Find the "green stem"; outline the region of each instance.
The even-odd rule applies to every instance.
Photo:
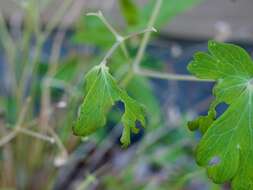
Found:
[[[214,80],[201,79],[194,77],[196,76],[188,75],[178,74],[168,73],[164,73],[151,70],[142,68],[137,68],[139,69],[135,70],[135,73],[142,76],[153,78],[168,80],[186,81],[191,81],[208,82],[214,82]]]
[[[136,74],[139,75],[147,77],[160,79],[169,80],[191,81],[213,82],[213,80],[207,80],[199,79],[191,75],[174,74],[168,73],[164,73],[146,69],[144,69],[140,67],[141,61],[143,57],[149,40],[151,36],[151,32],[147,32],[144,36],[136,56],[133,63],[133,72]],[[157,0],[152,14],[150,19],[148,23],[148,28],[152,28],[154,25],[157,18],[159,14],[159,11],[161,7],[163,0]],[[131,75],[132,74],[128,74],[127,76]],[[128,71],[131,72],[132,72],[132,71]]]
[[[133,67],[135,71],[136,70],[138,69],[144,54],[149,40],[151,35],[151,32],[146,32],[144,36],[140,46],[137,54],[135,59],[133,63]],[[157,18],[159,14],[159,13],[163,0],[157,0],[157,1],[153,10],[152,14],[148,23],[147,29],[148,28],[153,28],[154,25]]]

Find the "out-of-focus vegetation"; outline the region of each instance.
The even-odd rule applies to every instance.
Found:
[[[84,84],[83,80],[86,72],[93,66],[98,64],[108,49],[115,41],[114,37],[105,25],[97,17],[88,17],[83,14],[75,25],[75,29],[70,31],[60,25],[61,20],[67,16],[72,0],[63,0],[53,17],[47,23],[42,23],[40,16],[41,12],[49,5],[51,1],[44,2],[33,0],[17,1],[18,5],[24,9],[24,15],[20,22],[13,26],[0,13],[0,24],[1,54],[3,58],[2,82],[0,98],[1,128],[1,136],[0,143],[1,175],[0,179],[1,189],[126,189],[173,189],[210,189],[217,190],[221,187],[209,183],[204,172],[195,165],[193,157],[194,137],[185,127],[185,120],[183,116],[177,124],[170,123],[165,117],[163,104],[155,94],[155,84],[147,78],[130,74],[129,70],[132,58],[136,55],[142,36],[137,36],[127,41],[125,45],[125,51],[118,49],[110,60],[110,68],[121,87],[126,89],[129,95],[146,106],[148,123],[142,135],[132,136],[134,144],[127,149],[122,149],[119,144],[119,139],[121,127],[117,127],[120,115],[121,105],[114,107],[108,114],[107,126],[90,137],[81,139],[75,137],[72,133],[73,123],[76,119],[79,106],[83,98]],[[119,0],[118,3],[121,15],[124,22],[121,26],[113,24],[119,33],[126,35],[146,28],[156,0],[151,1],[143,6],[136,5],[135,1],[127,0]],[[164,0],[155,26],[158,30],[175,16],[200,2],[199,0]],[[145,52],[141,63],[144,67],[156,70],[163,70],[165,66],[162,61]],[[65,51],[66,45],[70,49]],[[114,23],[112,18],[108,20]]]

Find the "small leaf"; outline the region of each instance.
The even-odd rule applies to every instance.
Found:
[[[202,116],[190,124],[191,129],[204,127],[204,134],[197,148],[196,155],[196,159],[198,164],[207,168],[209,177],[216,183],[222,183],[231,181],[233,190],[253,190],[253,118],[253,62],[247,52],[241,48],[235,45],[210,41],[208,45],[209,53],[197,53],[188,68],[190,72],[203,79],[213,79],[218,81],[213,91],[216,98],[210,108],[208,116]],[[215,108],[219,103],[224,103],[228,104],[228,108],[220,117],[216,118],[211,117],[211,115],[216,117]]]
[[[122,122],[124,126],[123,133],[121,139],[123,146],[127,146],[131,143],[130,136],[130,132],[138,133],[139,130],[136,126],[136,122],[139,121],[145,127],[145,123],[144,108],[140,104],[130,97],[129,97],[125,91],[119,88],[111,74],[109,73],[108,68],[104,65],[99,65],[101,66],[96,66],[87,74],[86,79],[86,87],[85,89],[86,95],[82,104],[80,108],[80,113],[76,124],[73,128],[74,134],[80,136],[86,136],[91,134],[102,127],[106,124],[106,115],[109,109],[118,101],[122,101],[124,104],[124,113],[122,117]]]

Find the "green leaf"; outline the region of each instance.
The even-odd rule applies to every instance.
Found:
[[[139,22],[139,12],[137,7],[133,2],[132,0],[119,0],[119,2],[120,8],[124,17],[127,22],[128,25],[137,25]]]
[[[252,120],[253,113],[253,63],[250,57],[246,51],[236,45],[221,43],[210,41],[208,45],[209,53],[197,53],[188,67],[189,71],[200,78],[205,79],[213,79],[217,81],[213,91],[216,98],[210,109],[214,110],[217,105],[221,103],[228,103],[228,108],[220,117],[216,118],[211,123],[204,119],[204,124],[197,120],[195,122],[200,126],[205,126],[206,130],[196,150],[196,159],[198,164],[207,168],[209,177],[216,183],[223,183],[229,181],[232,183],[232,189],[237,190],[253,190],[253,118]]]
[[[139,130],[136,126],[136,122],[139,121],[145,127],[145,121],[144,108],[140,104],[130,97],[128,95],[125,91],[119,88],[111,74],[109,73],[108,68],[104,65],[100,65],[94,67],[86,76],[86,84],[85,91],[86,95],[82,104],[80,108],[80,112],[76,124],[73,128],[74,134],[80,136],[86,136],[91,134],[106,124],[106,115],[108,111],[115,103],[115,102],[120,101],[124,103],[124,113],[121,119],[124,126],[123,132],[121,137],[121,141],[124,147],[128,146],[130,143],[130,136],[131,132],[138,133]]]

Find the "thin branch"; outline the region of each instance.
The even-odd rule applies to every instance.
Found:
[[[16,124],[12,132],[11,132],[6,136],[1,139],[0,140],[0,147],[1,147],[8,143],[12,140],[20,133],[22,133],[42,140],[47,141],[53,144],[54,143],[54,139],[51,137],[49,137],[39,133],[21,127],[23,122],[24,122],[27,111],[29,107],[30,101],[31,103],[31,99],[32,98],[28,97],[25,102],[23,107],[20,113]]]
[[[18,133],[22,133],[24,134],[35,138],[38,139],[49,142],[52,144],[56,143],[55,142],[55,139],[51,137],[44,135],[40,133],[35,132],[24,128],[18,127],[16,128],[6,136],[4,138],[0,139],[0,147],[1,147],[13,140],[18,134]]]
[[[135,73],[142,76],[153,78],[168,80],[188,81],[208,82],[214,82],[214,80],[202,79],[196,78],[195,76],[189,75],[180,74],[166,73],[159,72],[147,69],[141,68],[140,69],[139,67],[135,69]]]
[[[55,142],[55,139],[52,137],[47,136],[40,133],[35,132],[24,128],[18,128],[17,132],[18,131],[19,132],[35,138],[38,139],[45,141],[47,141],[52,144],[56,143]]]
[[[27,112],[31,99],[29,96],[26,100],[24,105],[18,117],[18,119],[13,131],[8,134],[8,135],[1,139],[0,140],[0,147],[3,146],[8,143],[16,137],[19,131],[18,130],[23,122],[25,118],[25,116]]]

